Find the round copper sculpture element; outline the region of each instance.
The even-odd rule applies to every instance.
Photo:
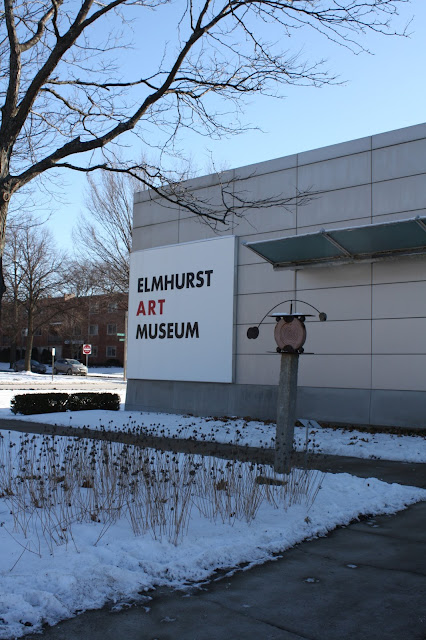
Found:
[[[281,318],[276,324],[274,332],[275,341],[280,350],[297,351],[302,347],[306,339],[306,328],[302,321],[295,317],[290,319],[288,318],[285,319]]]

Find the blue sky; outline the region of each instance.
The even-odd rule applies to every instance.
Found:
[[[319,89],[293,86],[284,88],[285,98],[280,100],[263,97],[252,97],[249,105],[244,108],[245,121],[259,130],[248,129],[242,135],[216,141],[194,136],[186,137],[183,146],[201,173],[210,172],[211,156],[219,169],[236,167],[420,123],[426,121],[426,0],[413,0],[401,8],[401,16],[397,24],[403,25],[413,16],[409,29],[411,38],[385,37],[369,33],[363,43],[374,55],[365,54],[356,55],[311,36],[309,42],[290,40],[288,46],[302,48],[302,55],[318,58],[327,58],[326,66],[343,84],[323,87]],[[63,175],[64,185],[62,194],[65,203],[52,203],[52,214],[49,224],[59,245],[68,249],[71,245],[71,229],[84,205],[85,176],[68,172]],[[140,149],[135,147],[135,156],[140,157]],[[174,28],[171,20],[164,28]],[[136,42],[139,34],[136,28]]]

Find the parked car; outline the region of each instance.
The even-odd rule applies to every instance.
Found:
[[[31,372],[35,373],[46,374],[46,365],[42,364],[35,360],[31,359],[30,364],[31,368]],[[25,361],[26,360],[22,359],[15,362],[13,366],[15,372],[25,371]]]
[[[81,363],[77,360],[73,359],[57,359],[54,364],[53,373],[55,374],[60,373],[64,373],[68,375],[82,375],[86,376],[88,371],[86,366]]]

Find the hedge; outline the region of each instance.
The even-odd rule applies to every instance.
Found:
[[[120,399],[117,394],[109,393],[84,392],[80,393],[50,393],[28,394],[21,394],[14,396],[11,401],[11,409],[14,414],[19,413],[25,415],[71,411],[88,410],[94,410],[98,409],[107,410],[119,410],[120,403]]]
[[[117,394],[109,393],[82,392],[69,395],[69,399],[67,403],[66,410],[74,411],[85,410],[94,410],[99,409],[119,411],[120,403],[120,399]]]

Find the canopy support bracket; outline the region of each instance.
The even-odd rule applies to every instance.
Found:
[[[352,258],[352,254],[333,238],[329,235],[325,229],[322,229],[320,233],[324,237],[333,245],[346,256]]]
[[[416,216],[415,221],[420,227],[425,233],[426,231],[426,225],[424,221],[419,217],[417,217]]]

